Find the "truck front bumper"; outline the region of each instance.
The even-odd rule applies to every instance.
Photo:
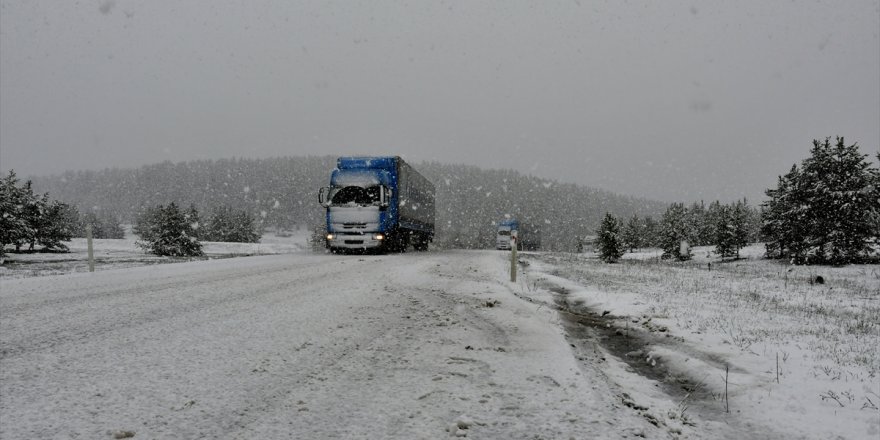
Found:
[[[386,238],[384,234],[378,233],[364,233],[360,234],[350,233],[333,233],[327,235],[327,247],[333,249],[371,249],[380,247],[384,243]]]

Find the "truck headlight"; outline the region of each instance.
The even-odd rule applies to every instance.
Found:
[[[330,233],[326,235],[326,239],[329,240],[333,240],[335,237],[335,235],[331,233]]]
[[[378,241],[384,240],[385,239],[385,235],[381,233],[377,233],[373,235],[373,238]]]

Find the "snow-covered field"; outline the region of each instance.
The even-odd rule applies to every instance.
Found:
[[[693,262],[675,263],[659,262],[659,250],[630,254],[619,264],[603,264],[593,255],[536,254],[528,257],[530,272],[520,281],[522,293],[549,302],[560,297],[530,286],[553,285],[564,289],[565,306],[584,307],[607,314],[610,323],[635,339],[649,340],[647,347],[630,353],[632,363],[645,362],[660,370],[668,382],[685,381],[695,390],[681,398],[685,417],[689,413],[748,427],[751,438],[880,438],[880,265],[853,265],[841,268],[800,266],[794,267],[760,259],[762,246],[754,246],[743,250],[744,260],[721,263],[708,248],[695,249]]]
[[[86,239],[77,238],[65,243],[71,252],[59,253],[8,253],[4,266],[0,266],[0,278],[39,276],[88,272],[88,248]],[[125,239],[93,239],[93,251],[96,271],[195,260],[188,258],[161,257],[149,254],[136,245],[137,237],[131,234],[131,229],[128,225]],[[227,258],[237,256],[279,254],[299,252],[309,248],[307,232],[302,230],[284,237],[269,233],[264,234],[259,243],[242,243],[202,242],[205,259]]]
[[[442,251],[379,256],[342,256],[308,253],[304,240],[262,244],[259,250],[208,250],[214,254],[278,254],[132,267],[115,266],[113,259],[142,254],[129,245],[103,246],[106,265],[95,273],[67,270],[55,275],[0,277],[0,438],[107,438],[132,434],[137,438],[749,438],[878,438],[880,434],[878,336],[880,318],[880,266],[833,268],[789,267],[752,259],[708,266],[705,254],[683,265],[658,262],[647,252],[615,265],[602,264],[590,255],[522,253],[518,282],[510,283],[505,251]],[[819,273],[825,278],[822,286],[806,282]]]

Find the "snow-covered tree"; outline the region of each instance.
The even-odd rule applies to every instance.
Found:
[[[138,245],[150,253],[162,256],[199,256],[203,254],[193,221],[191,219],[192,212],[186,213],[180,210],[175,203],[171,202],[168,206],[158,206],[145,212],[139,219],[135,232],[141,236]]]
[[[601,259],[607,263],[615,263],[624,253],[624,245],[622,237],[620,233],[620,222],[615,216],[607,212],[599,227],[596,231],[597,235],[596,245]]]
[[[672,203],[664,214],[660,223],[659,245],[663,250],[663,258],[675,258],[681,261],[689,260],[691,257],[690,251],[683,253],[681,251],[681,242],[693,243],[694,232],[692,228],[692,224],[688,221],[688,212],[684,204],[678,203]]]
[[[258,230],[255,220],[249,213],[243,210],[236,210],[228,206],[221,206],[214,209],[207,223],[203,229],[203,239],[207,241],[255,243],[259,242],[261,235]]]
[[[623,227],[622,238],[625,248],[632,252],[636,249],[644,246],[644,224],[638,216],[634,214]]]
[[[4,256],[6,245],[11,245],[16,243],[26,235],[28,226],[22,215],[22,194],[18,184],[18,179],[14,170],[10,170],[8,175],[0,181],[0,256]]]
[[[644,226],[642,230],[642,239],[641,241],[643,246],[654,247],[660,246],[658,236],[660,228],[659,223],[651,216],[646,216],[644,219]]]
[[[867,156],[859,153],[857,144],[845,145],[843,137],[838,137],[836,144],[832,145],[829,137],[823,142],[814,139],[811,156],[803,161],[799,171],[795,165],[786,176],[780,178],[777,188],[766,191],[770,199],[764,206],[762,231],[768,240],[767,246],[768,256],[789,258],[796,264],[808,262],[817,263],[845,264],[864,260],[876,252],[871,246],[878,238],[876,220],[880,207],[876,187],[878,170],[866,160]]]
[[[713,218],[715,222],[714,229],[715,235],[714,239],[715,247],[715,252],[721,256],[722,260],[736,256],[738,251],[736,236],[736,228],[734,224],[734,217],[731,206],[725,205],[719,205],[715,209]]]
[[[31,250],[35,243],[39,243],[47,250],[58,250],[65,251],[69,248],[61,242],[68,241],[72,238],[72,232],[76,226],[75,219],[69,218],[67,205],[56,200],[48,200],[48,196],[44,196],[41,202],[42,206],[40,216],[32,221],[36,222],[34,240],[31,244]]]
[[[98,239],[120,239],[124,238],[125,232],[119,220],[113,216],[105,213],[97,213],[92,211],[82,215],[81,226],[75,236],[82,237],[86,236],[85,226],[92,226],[92,237]]]
[[[27,245],[29,251],[33,251],[38,244],[42,246],[44,250],[67,250],[67,246],[61,242],[70,240],[74,224],[69,221],[67,214],[69,208],[66,204],[50,199],[48,194],[38,195],[34,193],[31,180],[20,187],[14,171],[10,171],[8,175],[0,181],[0,254],[5,253],[5,245],[14,245],[18,252],[22,246]]]

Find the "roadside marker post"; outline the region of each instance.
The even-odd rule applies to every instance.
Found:
[[[511,231],[511,238],[510,242],[511,248],[511,263],[510,272],[511,282],[516,282],[516,273],[517,251],[517,238],[516,231]]]
[[[93,251],[93,244],[92,225],[86,225],[87,246],[88,250],[88,262],[89,272],[94,272],[95,268],[94,258]]]

